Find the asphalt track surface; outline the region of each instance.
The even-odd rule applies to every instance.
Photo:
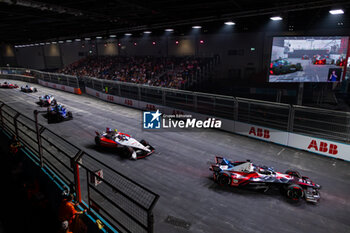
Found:
[[[73,113],[74,119],[70,121],[47,125],[45,117],[38,117],[41,123],[81,148],[87,152],[160,195],[160,199],[154,209],[156,233],[195,232],[218,232],[222,233],[243,232],[307,232],[327,233],[332,232],[350,232],[350,163],[253,139],[216,130],[207,130],[192,132],[150,132],[141,130],[141,111],[118,105],[101,101],[93,97],[76,95],[35,85],[40,92],[27,94],[21,92],[17,89],[0,89],[0,100],[6,103],[27,116],[32,117],[35,109],[41,109],[35,103],[40,95],[52,94]],[[284,171],[291,168],[299,171],[321,185],[321,200],[318,205],[308,204],[303,201],[298,204],[291,203],[278,192],[269,191],[265,193],[219,186],[213,182],[208,163],[214,160],[214,155],[223,155],[234,160],[241,160],[250,159],[257,164],[272,166],[278,171]],[[138,139],[145,138],[156,148],[156,152],[148,158],[136,161],[129,160],[109,152],[96,152],[94,145],[94,130],[101,131],[108,127],[112,127],[127,133]],[[189,230],[167,223],[165,220],[169,215],[191,223]],[[20,87],[24,82],[15,81]]]

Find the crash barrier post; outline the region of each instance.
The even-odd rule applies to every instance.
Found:
[[[4,105],[4,103],[1,103],[0,106],[0,113],[1,127],[3,128],[4,127],[3,116],[2,112],[2,108]]]
[[[158,200],[159,196],[150,190],[138,184],[134,181],[115,170],[106,164],[96,159],[88,154],[84,153],[79,161],[78,161],[81,180],[85,180],[85,182],[81,182],[81,190],[82,202],[86,204],[88,208],[92,208],[105,216],[105,221],[110,225],[114,226],[118,231],[125,232],[153,232],[153,208]],[[109,175],[114,173],[114,176]]]
[[[41,136],[40,136],[43,129],[44,128],[41,128],[39,129],[38,117],[39,111],[35,110],[34,111],[35,127],[37,138],[38,151],[38,155],[40,160],[40,166],[42,167],[44,166],[43,155],[41,139]]]
[[[18,139],[18,132],[17,119],[20,115],[20,113],[18,113],[14,116],[13,120],[14,120],[15,134]]]
[[[18,139],[30,152],[36,162],[56,179],[70,190],[81,204],[90,210],[89,214],[101,220],[105,228],[113,231],[118,230],[118,232],[153,232],[153,209],[159,197],[157,194],[139,184],[83,151],[65,139],[48,129],[38,123],[38,118],[39,110],[34,113],[35,120],[29,118],[18,112],[4,103],[0,102],[0,116],[3,116],[3,122],[2,129],[13,135],[18,131]]]
[[[81,150],[79,150],[75,157],[72,159],[73,163],[73,167],[74,173],[75,183],[76,197],[78,202],[81,203],[81,193],[80,176],[79,166],[78,162],[81,158],[83,154],[83,151]]]

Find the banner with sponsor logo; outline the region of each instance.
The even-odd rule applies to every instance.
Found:
[[[312,137],[293,133],[289,133],[289,135],[288,146],[312,152],[345,160],[350,161],[350,145],[338,142],[322,139]]]
[[[52,88],[64,91],[73,93],[78,94],[82,94],[80,88],[74,88],[69,86],[53,83],[52,83],[42,80],[39,79],[38,81],[40,85],[41,85]]]
[[[288,132],[278,130],[259,126],[236,121],[235,124],[235,128],[234,132],[236,133],[255,138],[280,144],[285,145],[287,145],[288,141]]]

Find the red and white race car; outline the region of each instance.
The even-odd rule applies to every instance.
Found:
[[[316,65],[331,65],[335,63],[334,59],[329,58],[329,56],[327,55],[315,55],[312,60],[312,63]]]
[[[127,155],[130,159],[139,159],[144,158],[150,155],[154,152],[154,148],[144,140],[138,141],[127,134],[119,132],[116,130],[112,130],[107,128],[106,132],[100,133],[96,131],[95,141],[96,145],[100,147],[109,148],[118,148]]]
[[[209,169],[213,172],[214,181],[221,185],[225,185],[244,188],[243,187],[266,191],[271,188],[278,188],[290,199],[294,201],[299,201],[300,199],[304,199],[308,202],[317,203],[320,198],[319,190],[321,186],[315,183],[305,176],[301,176],[299,172],[291,170],[288,170],[284,173],[274,171],[271,167],[256,165],[249,161],[230,161],[222,157],[216,156],[215,159],[215,163],[212,163]]]
[[[10,89],[16,88],[20,87],[16,84],[12,84],[7,82],[3,82],[5,83],[0,84],[0,87],[3,88],[9,88]]]

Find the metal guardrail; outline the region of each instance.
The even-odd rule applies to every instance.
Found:
[[[132,233],[153,232],[153,209],[159,197],[158,195],[127,177],[83,151],[79,148],[33,120],[5,104],[0,101],[0,128],[17,137],[17,138],[26,148],[30,150],[35,157],[34,158],[42,167],[46,167],[65,184],[67,188],[72,188],[81,204],[86,206],[89,210],[99,215],[115,229],[119,232],[128,232]],[[99,176],[96,171],[103,171],[103,177]],[[37,117],[38,112],[35,112],[33,116]]]
[[[39,79],[48,82],[64,85],[76,88],[79,88],[79,83],[78,78],[74,76],[56,73],[45,72],[34,70],[21,68],[1,67],[0,68],[0,75],[10,78],[17,75],[30,77],[34,77],[35,79]],[[24,80],[22,81],[27,81],[28,79]]]
[[[227,96],[217,95],[158,87],[115,81],[105,80],[89,77],[84,77],[79,80],[87,87],[113,95],[152,103],[184,110],[195,112],[212,116],[254,124],[261,126],[290,132],[301,133],[306,135],[350,143],[350,112],[345,112],[292,105]],[[47,80],[60,84],[64,84],[64,81],[58,78],[65,75],[41,72]],[[24,72],[29,70],[17,68],[12,72]],[[35,73],[36,71],[32,71],[36,77]],[[74,77],[78,83],[78,79]]]
[[[165,88],[113,81],[103,80],[89,77],[85,77],[85,86],[112,95],[153,103],[212,116],[248,123],[279,130],[304,134],[349,143],[350,141],[350,113],[346,112],[336,111],[293,105],[263,101],[234,97],[194,92]]]

